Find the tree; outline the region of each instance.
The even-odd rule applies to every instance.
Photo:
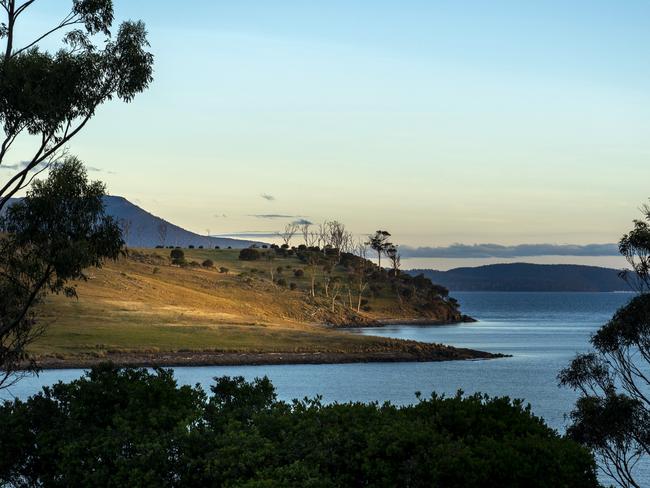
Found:
[[[301,224],[299,230],[303,237],[304,241],[304,245],[308,248],[316,246],[319,242],[320,239],[318,231],[311,231],[312,224],[307,222]]]
[[[294,223],[288,223],[282,232],[278,233],[282,240],[286,246],[288,248],[292,239],[298,230],[298,224]]]
[[[142,22],[123,22],[115,33],[111,31],[114,18],[112,0],[72,0],[71,8],[62,21],[35,38],[24,40],[21,45],[16,45],[26,37],[16,30],[18,22],[29,10],[36,0],[0,0],[0,6],[6,15],[6,20],[0,24],[0,39],[5,42],[0,57],[0,119],[4,132],[0,145],[0,165],[7,169],[6,156],[19,136],[27,134],[35,145],[31,154],[21,157],[23,161],[4,184],[0,183],[0,211],[13,195],[29,184],[35,173],[42,171],[55,161],[61,159],[69,141],[83,129],[101,104],[115,97],[128,102],[148,87],[152,79],[153,55],[145,50],[148,46],[145,27]],[[63,34],[62,46],[53,54],[42,49],[42,44],[49,43],[55,34]]]
[[[392,244],[388,242],[388,238],[392,236],[390,233],[384,230],[377,230],[374,235],[369,235],[367,243],[371,248],[377,252],[378,260],[378,266],[381,270],[381,257]]]
[[[325,244],[328,245],[337,250],[338,257],[343,252],[347,252],[351,245],[353,236],[346,228],[344,224],[335,220],[331,221],[326,221],[323,225],[323,231]]]
[[[275,251],[273,250],[269,251],[264,252],[264,257],[267,262],[269,267],[269,271],[271,282],[274,283],[274,279],[275,265],[274,267]]]
[[[157,230],[160,242],[163,247],[165,246],[166,239],[168,230],[168,227],[166,223],[161,221],[157,226]]]
[[[119,220],[119,225],[123,239],[124,240],[126,245],[128,245],[133,222],[132,221],[128,219],[123,218]]]
[[[172,264],[179,265],[183,265],[185,262],[185,258],[184,251],[180,249],[172,249],[170,253],[170,256]]]
[[[89,182],[82,164],[77,158],[69,157],[62,162],[52,165],[48,178],[43,181],[36,179],[24,198],[7,208],[2,224],[7,233],[0,238],[0,388],[11,384],[19,375],[14,374],[24,365],[31,371],[38,369],[25,349],[43,332],[45,327],[32,307],[42,302],[47,293],[63,294],[70,297],[76,297],[76,288],[70,281],[86,279],[85,268],[100,267],[105,259],[117,259],[123,244],[119,227],[115,221],[104,213],[105,186],[100,182]]]
[[[306,268],[309,274],[310,280],[310,294],[312,297],[316,297],[315,291],[316,279],[318,267],[323,264],[324,259],[322,253],[317,251],[309,250],[304,252],[304,259],[307,265]]]
[[[357,294],[357,302],[356,311],[360,312],[361,310],[363,295],[369,283],[371,270],[366,257],[367,253],[367,245],[363,241],[359,241],[356,251],[358,258],[354,260],[352,270],[351,280],[354,284]]]
[[[399,270],[401,263],[401,257],[399,253],[398,246],[391,243],[385,251],[387,257],[391,261],[393,275],[396,279],[399,275]]]
[[[207,259],[202,262],[202,266],[205,268],[211,268],[214,266],[214,262],[210,259]]]
[[[645,221],[634,221],[634,229],[620,239],[619,248],[634,270],[627,277],[629,282],[634,285],[638,293],[627,305],[618,310],[609,322],[599,329],[591,339],[593,351],[578,355],[559,375],[560,383],[577,391],[580,396],[571,415],[572,424],[567,431],[569,435],[593,450],[597,455],[599,467],[621,486],[641,487],[634,477],[634,467],[640,459],[650,455],[650,377],[647,372],[650,367],[650,282],[649,278],[650,236],[650,208],[644,206]]]

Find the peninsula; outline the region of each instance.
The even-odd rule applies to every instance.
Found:
[[[396,277],[366,260],[347,252],[328,257],[328,250],[271,246],[241,249],[160,248],[154,249],[130,249],[125,256],[94,271],[77,286],[79,300],[50,295],[40,311],[48,325],[46,332],[31,347],[30,351],[43,368],[87,367],[109,359],[117,364],[154,366],[307,363],[330,363],[384,361],[433,361],[495,358],[501,355],[441,345],[367,336],[341,329],[399,322],[452,323],[471,320],[461,314],[457,302],[441,287],[424,278],[401,273]]]

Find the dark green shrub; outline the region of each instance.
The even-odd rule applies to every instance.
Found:
[[[272,383],[266,378],[247,382],[241,377],[218,377],[209,398],[197,387],[178,386],[170,370],[118,369],[108,364],[94,368],[78,381],[57,384],[24,401],[7,401],[0,409],[0,486],[146,486],[367,487],[553,487],[598,488],[594,459],[587,449],[550,429],[518,401],[479,395],[444,398],[435,394],[410,406],[355,403],[323,404],[318,400],[305,400],[288,403],[278,401]]]
[[[248,261],[252,261],[259,260],[261,256],[261,254],[259,250],[252,248],[245,248],[240,251],[239,255],[239,259],[241,260]]]
[[[170,252],[170,256],[172,264],[181,265],[185,264],[185,258],[184,253],[181,249],[175,248]]]
[[[223,266],[219,268],[219,272],[222,273],[227,273],[229,272],[229,268],[225,267],[223,267]]]
[[[297,284],[293,282],[292,281],[289,285],[290,289],[292,290],[296,290],[297,288]]]
[[[299,278],[303,276],[304,276],[304,270],[302,269],[295,269],[294,272],[294,276]]]
[[[205,268],[211,268],[214,266],[214,262],[210,259],[207,259],[202,262],[202,266]]]
[[[276,283],[278,286],[285,287],[287,286],[287,282],[286,279],[282,278],[278,278],[280,279],[277,279]]]

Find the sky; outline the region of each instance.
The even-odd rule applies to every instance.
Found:
[[[155,60],[155,83],[131,103],[112,102],[101,108],[84,132],[73,140],[69,149],[93,168],[92,177],[104,180],[112,194],[121,195],[153,213],[196,232],[218,234],[276,231],[292,220],[338,219],[359,235],[387,228],[396,242],[413,247],[489,243],[511,246],[534,243],[579,245],[616,242],[640,214],[638,208],[650,195],[650,3],[643,1],[381,1],[214,1],[114,0],[117,19],[141,19],[146,23]],[[64,15],[63,0],[39,0],[23,20],[25,32],[37,32]]]

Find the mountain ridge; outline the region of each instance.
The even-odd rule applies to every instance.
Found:
[[[152,248],[158,246],[174,246],[185,247],[194,246],[231,248],[244,248],[261,242],[257,241],[221,237],[203,236],[183,228],[151,213],[121,196],[110,195],[104,197],[104,201],[106,214],[112,216],[121,226],[125,242],[128,247]],[[161,225],[166,227],[166,233],[164,241],[159,231]],[[20,200],[20,198],[11,198],[5,208]]]

